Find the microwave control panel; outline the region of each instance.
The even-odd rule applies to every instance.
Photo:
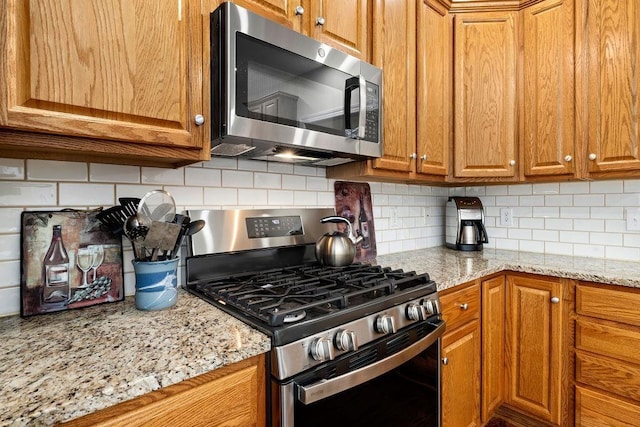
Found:
[[[368,141],[375,142],[379,142],[379,112],[380,108],[379,101],[379,88],[377,85],[367,82],[366,93],[367,91],[366,108],[366,116],[365,135],[363,139]]]

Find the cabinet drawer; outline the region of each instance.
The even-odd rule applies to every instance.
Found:
[[[439,296],[442,308],[442,314],[443,318],[447,323],[447,329],[451,330],[471,320],[480,318],[480,288],[478,283],[473,285],[464,287],[460,289],[455,289],[449,292],[445,292]]]
[[[582,284],[576,288],[576,311],[578,314],[640,326],[640,310],[636,307],[640,307],[640,290],[632,288],[618,287],[604,287]]]
[[[640,365],[622,362],[618,360],[585,353],[578,351],[576,354],[576,381],[630,399],[640,402]]]
[[[583,427],[601,427],[612,426],[610,427],[633,426],[638,425],[638,420],[640,420],[640,406],[597,392],[577,386],[576,393],[575,425]]]
[[[609,322],[588,320],[584,318],[579,318],[576,322],[576,348],[594,353],[616,358],[625,361],[633,363],[640,364],[640,328],[627,325],[617,324]]]

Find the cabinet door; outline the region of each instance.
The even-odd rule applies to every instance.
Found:
[[[383,121],[383,157],[372,161],[375,168],[409,172],[413,169],[415,156],[415,46],[415,4],[411,2],[384,0],[376,0],[374,4],[373,19],[373,63],[383,69]]]
[[[7,81],[0,102],[0,125],[10,128],[55,134],[124,141],[134,144],[145,144],[197,148],[204,147],[207,126],[195,126],[195,114],[203,114],[202,47],[202,17],[199,0],[150,2],[142,0],[115,0],[108,2],[100,0],[5,0],[1,2],[6,21],[2,34],[7,50],[3,52]]]
[[[516,178],[516,144],[517,136],[516,113],[516,62],[517,58],[516,27],[517,12],[488,12],[456,15],[454,19],[454,94],[455,98],[454,117],[454,178]]]
[[[308,15],[308,33],[310,37],[337,48],[349,54],[365,60],[368,59],[367,42],[368,0],[310,0]]]
[[[580,79],[578,106],[584,109],[581,114],[586,121],[586,138],[588,145],[588,173],[593,176],[618,172],[620,176],[627,176],[623,172],[640,171],[640,129],[638,125],[640,118],[640,98],[637,91],[640,85],[640,2],[629,0],[585,0],[578,3],[578,24],[577,43],[581,50],[584,69],[576,74]]]
[[[563,302],[559,280],[545,280],[527,276],[507,275],[507,382],[508,386],[507,403],[551,423],[559,424],[560,418],[562,390],[563,322]]]
[[[546,0],[523,10],[524,58],[523,76],[524,80],[524,94],[521,100],[523,108],[523,136],[521,148],[524,155],[524,177],[559,175],[572,175],[575,171],[575,156],[574,71],[574,0]]]
[[[505,277],[503,275],[490,279],[481,282],[482,292],[482,419],[483,423],[487,422],[500,404],[504,402],[504,387],[505,357],[504,353],[505,343]]]
[[[448,14],[442,14],[421,1],[418,2],[417,25],[418,36],[417,41],[417,141],[417,163],[416,172],[422,174],[447,176],[449,172],[449,153],[452,137],[451,129],[452,111],[452,67],[453,59],[452,55],[453,37],[452,16]]]
[[[480,326],[479,320],[473,320],[463,326],[445,334],[442,341],[442,427],[455,427],[476,426],[480,425]]]
[[[233,2],[239,6],[243,7],[266,18],[285,26],[289,27],[298,32],[302,32],[303,24],[303,18],[306,11],[301,1],[291,0],[234,0]],[[218,4],[225,0],[213,0]]]

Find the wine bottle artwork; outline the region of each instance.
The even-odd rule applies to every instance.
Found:
[[[69,295],[69,258],[62,239],[62,229],[61,225],[55,225],[52,227],[53,233],[50,245],[43,261],[43,280],[42,303],[46,308],[62,308],[66,306]]]
[[[363,197],[362,193],[360,196],[360,212],[358,217],[360,228],[361,234],[363,238],[361,245],[362,249],[368,249],[370,246],[369,228],[368,219],[365,208]]]
[[[360,262],[365,262],[375,259],[377,253],[375,228],[371,189],[368,183],[337,181],[334,184],[335,202],[335,209],[336,215],[346,218],[352,223],[354,233],[360,238],[357,244],[356,256],[353,261]]]
[[[124,300],[124,282],[122,254],[122,238],[103,225],[97,217],[102,209],[94,209],[86,211],[65,209],[58,211],[22,211],[21,216],[21,258],[20,313],[22,317],[86,307],[99,304]]]

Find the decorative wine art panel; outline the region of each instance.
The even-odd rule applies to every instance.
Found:
[[[100,210],[85,211],[69,210],[61,211],[24,211],[21,216],[21,313],[23,317],[39,314],[89,306],[101,303],[120,301],[124,299],[124,284],[122,262],[122,238],[113,234],[95,218]]]
[[[356,182],[336,181],[334,184],[336,214],[349,220],[351,224],[356,237],[361,236],[362,240],[357,245],[356,253],[354,261],[359,262],[371,260],[375,259],[377,254],[374,222],[372,208],[372,198],[369,184]],[[340,231],[347,232],[347,225],[337,224]]]

